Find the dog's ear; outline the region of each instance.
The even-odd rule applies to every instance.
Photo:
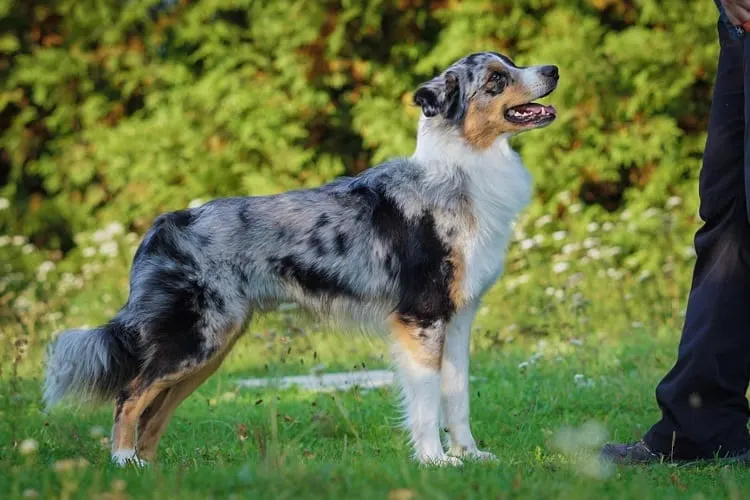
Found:
[[[414,95],[414,103],[420,106],[423,112],[426,117],[432,117],[442,114],[447,120],[453,120],[457,118],[462,114],[463,106],[461,99],[461,90],[458,75],[452,71],[447,71],[446,73],[435,78],[421,85],[416,91]]]

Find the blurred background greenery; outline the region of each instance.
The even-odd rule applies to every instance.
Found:
[[[220,196],[267,194],[293,188],[315,186],[343,174],[354,174],[391,156],[412,153],[419,110],[410,103],[414,87],[468,52],[490,50],[508,54],[520,64],[556,63],[561,69],[560,89],[548,100],[560,110],[553,126],[517,137],[517,146],[537,183],[535,202],[519,222],[505,282],[508,294],[530,283],[543,294],[555,296],[551,281],[574,278],[643,281],[654,275],[662,279],[659,289],[676,300],[683,298],[693,258],[691,239],[697,224],[697,184],[718,51],[715,6],[708,0],[529,0],[505,1],[350,0],[0,0],[0,325],[24,325],[24,333],[106,320],[127,298],[127,271],[134,248],[156,214]]]

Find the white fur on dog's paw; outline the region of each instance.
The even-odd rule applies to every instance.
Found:
[[[144,467],[148,464],[146,461],[137,456],[135,450],[129,449],[122,449],[112,453],[112,461],[120,467],[124,467],[128,465],[133,465],[140,468]]]
[[[477,449],[469,449],[465,447],[455,446],[448,451],[448,455],[459,458],[473,461],[490,462],[498,461],[497,456],[490,452]]]
[[[435,457],[430,456],[424,457],[418,457],[418,461],[423,465],[427,466],[440,467],[461,467],[464,463],[458,458],[454,457],[445,454]]]

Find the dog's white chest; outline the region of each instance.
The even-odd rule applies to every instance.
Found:
[[[464,244],[465,260],[465,273],[464,290],[468,301],[479,299],[496,281],[503,272],[507,248],[512,236],[512,224],[520,212],[530,201],[532,186],[530,174],[523,166],[518,156],[514,154],[504,158],[502,165],[490,165],[483,169],[473,172],[470,193],[475,224],[467,236]]]

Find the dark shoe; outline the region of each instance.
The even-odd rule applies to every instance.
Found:
[[[678,462],[684,464],[695,464],[716,461],[721,461],[729,463],[739,463],[750,465],[750,450],[744,450],[729,454],[723,457],[718,457],[706,459],[687,459],[675,457],[670,457],[651,450],[645,442],[639,441],[640,442],[625,444],[608,444],[603,447],[600,454],[601,459],[608,462],[619,465],[642,465],[657,464],[665,462]]]
[[[608,444],[603,447],[600,454],[601,459],[608,462],[621,465],[656,464],[663,462],[665,460],[665,456],[659,453],[652,451],[644,442],[640,441],[639,442],[626,444]]]

